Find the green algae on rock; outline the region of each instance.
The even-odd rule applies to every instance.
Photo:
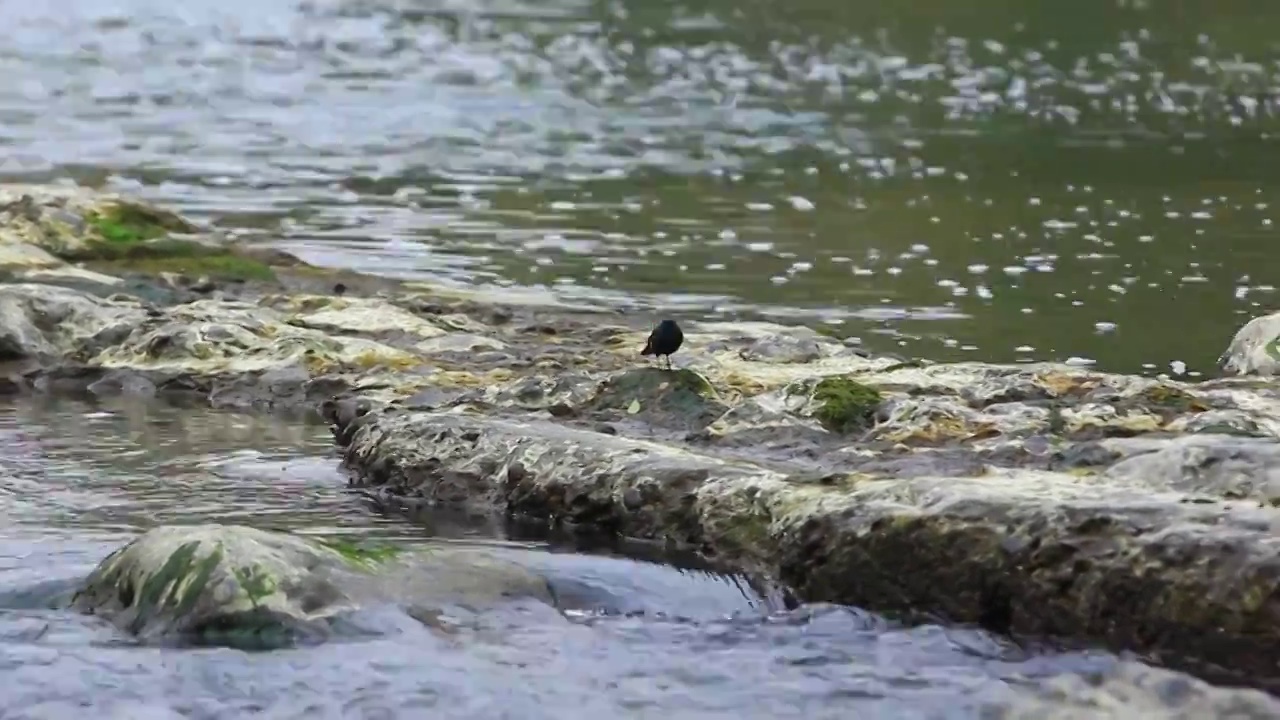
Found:
[[[73,609],[105,618],[121,629],[148,641],[184,640],[237,646],[272,647],[329,637],[334,619],[368,605],[390,603],[419,610],[460,603],[477,609],[524,597],[554,604],[545,580],[515,564],[471,548],[440,548],[421,553],[397,547],[372,547],[340,540],[316,539],[240,526],[211,524],[194,526],[163,526],[150,530],[105,558],[82,584],[70,603]]]
[[[0,245],[26,245],[40,248],[60,258],[93,256],[95,248],[135,246],[166,238],[171,233],[193,236],[200,234],[200,228],[175,213],[111,194],[73,186],[0,184]]]
[[[85,213],[84,220],[104,242],[119,245],[136,244],[162,237],[172,232],[191,233],[198,231],[197,227],[175,214],[138,203],[121,200],[102,204],[96,209]]]
[[[104,272],[155,275],[170,273],[221,280],[272,282],[276,278],[271,266],[235,248],[176,213],[113,194],[75,187],[18,185],[0,184],[0,267],[54,268],[67,262],[85,262]]]
[[[340,585],[343,577],[335,572],[347,566],[341,555],[297,537],[236,526],[206,525],[202,526],[164,526],[149,531],[106,558],[86,580],[71,603],[75,609],[106,617],[124,630],[146,639],[187,636],[206,639],[210,634],[228,642],[284,642],[293,637],[323,634],[323,619],[356,606]]]
[[[847,377],[826,377],[817,382],[814,388],[813,397],[818,404],[812,415],[829,429],[835,432],[845,433],[867,429],[873,424],[882,399],[880,392],[875,389]]]
[[[336,539],[324,539],[320,541],[324,546],[338,553],[349,562],[361,566],[375,566],[395,558],[402,553],[404,549],[388,544],[357,543],[348,540]]]

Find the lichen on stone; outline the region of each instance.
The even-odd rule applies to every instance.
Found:
[[[883,398],[879,391],[850,378],[841,376],[825,377],[814,386],[813,398],[817,404],[812,416],[833,432],[844,433],[866,429],[875,423],[875,416]]]

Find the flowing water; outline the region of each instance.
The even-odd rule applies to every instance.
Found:
[[[742,0],[61,0],[0,6],[0,179],[73,179],[137,194],[297,252],[309,261],[399,277],[531,289],[562,300],[709,317],[754,315],[817,324],[876,348],[940,359],[1092,361],[1109,370],[1204,373],[1238,324],[1274,301],[1280,255],[1269,251],[1280,182],[1275,142],[1279,5],[1258,0],[1082,0],[1078,2]],[[159,521],[225,520],[318,533],[374,533],[416,542],[429,532],[476,543],[467,524],[441,519],[428,528],[381,520],[344,493],[325,429],[298,423],[146,406],[87,407],[65,402],[0,410],[0,622],[0,717],[301,717],[975,717],[1029,697],[1077,697],[1126,666],[1110,655],[1022,650],[975,631],[932,626],[904,629],[855,610],[811,608],[776,614],[732,581],[670,567],[498,542],[494,548],[635,616],[556,618],[514,610],[493,620],[502,637],[447,648],[389,614],[382,638],[269,654],[134,647],[101,625],[42,605],[132,534]],[[1187,703],[1190,680],[1163,674],[1117,701],[1123,718],[1139,696]]]
[[[325,427],[238,414],[117,402],[95,405],[57,400],[0,407],[0,518],[0,718],[124,718],[361,717],[522,718],[964,718],[995,717],[1036,700],[1054,709],[1123,673],[1115,718],[1136,717],[1142,702],[1169,718],[1176,708],[1192,713],[1203,688],[1185,676],[1155,671],[1104,653],[1023,649],[976,630],[935,626],[903,627],[862,611],[808,606],[787,612],[721,575],[599,555],[549,551],[545,544],[497,540],[461,521],[424,527],[378,518],[347,493]],[[230,650],[141,647],[100,620],[49,607],[111,550],[154,523],[235,522],[330,536],[374,536],[385,541],[479,543],[589,600],[567,614],[516,605],[483,618],[482,631],[445,641],[394,609],[375,609],[358,624],[373,631],[314,647],[259,653]],[[1253,697],[1253,717],[1280,717],[1280,704]]]

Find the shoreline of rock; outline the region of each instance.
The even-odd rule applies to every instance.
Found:
[[[631,537],[692,551],[756,578],[781,583],[803,600],[851,604],[882,612],[916,611],[1017,635],[1067,638],[1145,654],[1160,663],[1277,690],[1280,658],[1280,475],[1270,471],[1280,457],[1280,393],[1256,376],[1184,383],[1051,364],[911,363],[867,355],[807,328],[760,323],[689,322],[675,372],[648,367],[638,353],[649,325],[613,313],[504,303],[501,298],[322,271],[264,251],[230,245],[174,214],[87,190],[0,186],[0,357],[12,369],[4,390],[191,397],[224,408],[319,410],[332,425],[353,485],[409,507],[462,506],[586,532]],[[1230,368],[1266,376],[1273,338],[1256,327],[1232,343]]]

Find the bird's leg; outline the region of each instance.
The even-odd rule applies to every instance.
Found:
[[[671,357],[669,354],[666,357],[666,366],[668,370],[672,370],[672,366]]]

